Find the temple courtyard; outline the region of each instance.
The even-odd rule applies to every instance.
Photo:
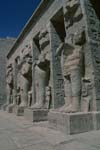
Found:
[[[54,130],[49,128],[48,122],[45,122],[33,123],[27,120],[23,117],[17,117],[17,116],[13,114],[9,114],[5,111],[0,110],[0,150],[100,150],[100,131],[94,131],[86,133],[73,135],[65,135],[62,133],[58,131],[54,131]]]

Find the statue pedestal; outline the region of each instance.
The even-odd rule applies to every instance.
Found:
[[[6,111],[8,106],[9,105],[5,104],[0,108],[4,111]]]
[[[48,115],[49,125],[52,128],[58,130],[67,134],[75,134],[87,132],[94,130],[99,130],[100,128],[100,112],[91,112],[83,113],[85,112],[71,113],[64,113],[56,111],[50,111]]]
[[[14,111],[17,116],[24,116],[24,111],[25,107],[22,107],[16,106]]]
[[[13,113],[14,111],[15,105],[11,104],[12,105],[8,105],[6,109],[8,113]]]
[[[44,121],[48,120],[48,110],[46,109],[33,109],[35,110],[31,109],[25,109],[24,114],[25,118],[31,121],[35,122]]]

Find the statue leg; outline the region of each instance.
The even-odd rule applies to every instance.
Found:
[[[80,107],[81,95],[81,91],[82,87],[81,80],[82,76],[81,75],[81,70],[79,69],[75,70],[74,69],[71,73],[71,79],[72,93],[72,112],[76,112],[80,111]]]
[[[59,111],[64,112],[69,112],[70,108],[71,108],[72,98],[71,84],[70,75],[69,75],[65,78],[64,79],[64,87],[65,95],[64,99],[65,101],[65,105],[60,108]]]
[[[7,105],[11,104],[11,91],[12,91],[9,85],[7,85]]]
[[[21,91],[21,102],[20,107],[26,107],[28,104],[28,95],[29,83],[28,79],[27,79],[23,77],[22,83],[23,81]]]
[[[65,105],[68,106],[71,104],[72,98],[71,84],[71,82],[70,75],[66,78],[65,79],[65,83],[64,87],[65,91]]]
[[[47,74],[46,76],[46,71],[44,71],[41,69],[39,68],[35,68],[37,69],[36,72],[36,81],[35,86],[36,98],[36,102],[33,106],[32,108],[36,109],[43,108],[45,102],[46,88],[46,80]]]

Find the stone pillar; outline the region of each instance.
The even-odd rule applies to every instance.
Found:
[[[100,79],[100,21],[93,7],[91,0],[84,0],[84,9],[86,16],[85,15],[86,19],[87,27],[88,45],[91,52],[92,63],[93,67],[92,69],[93,69],[92,75],[93,81],[93,100],[94,98],[92,106],[93,107],[92,110],[99,111],[100,111],[100,81],[99,83]]]
[[[51,74],[52,90],[51,88],[52,92],[52,108],[54,109],[59,107],[63,105],[64,103],[64,89],[63,80],[61,68],[60,57],[57,57],[56,52],[56,50],[62,42],[58,34],[57,33],[55,28],[53,24],[52,23],[51,21],[48,25],[49,35],[50,39],[51,59],[51,67],[50,65],[51,70]]]
[[[39,50],[37,46],[33,40],[32,43],[32,100],[31,109],[36,102],[36,101],[35,94],[36,96],[35,89],[35,64],[38,58],[39,52]]]

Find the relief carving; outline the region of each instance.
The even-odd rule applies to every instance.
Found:
[[[80,4],[80,1],[78,0],[68,0],[66,3],[65,14],[64,14],[66,22],[67,22],[66,28],[68,28],[74,24],[76,22],[80,21],[81,20],[83,16],[82,11]]]

